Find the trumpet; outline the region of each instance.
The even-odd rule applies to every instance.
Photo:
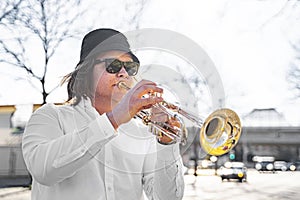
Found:
[[[160,138],[164,135],[168,136],[173,141],[167,144],[179,143],[185,145],[187,141],[188,134],[182,117],[183,117],[191,121],[196,126],[200,128],[200,144],[202,149],[208,154],[217,156],[222,155],[228,152],[235,147],[240,137],[242,128],[241,123],[239,117],[236,112],[230,109],[226,108],[218,109],[212,113],[204,120],[194,115],[171,103],[165,101],[161,101],[163,102],[153,105],[152,107],[160,110],[168,116],[168,118],[171,118],[179,122],[180,126],[173,126],[166,122],[160,122],[153,120],[152,113],[146,110],[142,110],[137,113],[135,117],[141,119],[143,123],[149,127],[150,132],[159,138]],[[132,89],[125,84],[126,83],[121,81],[117,84],[118,88],[127,90]]]

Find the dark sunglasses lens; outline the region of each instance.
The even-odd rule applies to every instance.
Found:
[[[122,65],[121,61],[117,60],[108,60],[108,61],[106,69],[108,73],[114,73],[112,74],[119,72],[121,70],[122,66]]]
[[[127,72],[129,76],[133,76],[136,75],[139,67],[139,63],[133,62],[125,62],[124,65]]]

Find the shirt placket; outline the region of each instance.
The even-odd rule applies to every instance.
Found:
[[[111,146],[112,145],[108,144],[105,149],[105,183],[106,195],[108,200],[115,200],[114,190],[113,183],[114,182],[113,177],[113,168],[112,151]]]

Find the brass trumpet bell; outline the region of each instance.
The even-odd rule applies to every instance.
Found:
[[[200,143],[203,150],[208,154],[217,156],[222,155],[230,151],[237,143],[240,137],[242,128],[241,127],[241,123],[239,118],[237,114],[233,111],[227,108],[223,108],[215,111],[211,114],[209,116],[205,121],[200,131]]]

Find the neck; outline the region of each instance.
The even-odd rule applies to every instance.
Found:
[[[107,98],[103,97],[95,97],[93,101],[93,105],[99,114],[102,115],[104,113],[110,112],[113,108],[114,103],[112,99]]]

